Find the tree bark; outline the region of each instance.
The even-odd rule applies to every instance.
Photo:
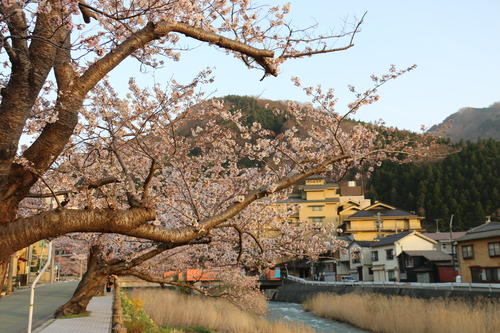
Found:
[[[87,270],[83,276],[72,297],[67,303],[58,308],[54,314],[55,318],[69,314],[78,314],[86,312],[86,308],[93,296],[102,295],[107,279],[110,275],[128,275],[129,270],[167,250],[180,245],[161,244],[155,248],[131,260],[111,260],[107,261],[103,259],[102,251],[104,247],[101,245],[95,245],[91,247],[88,261]]]
[[[91,247],[87,268],[87,270],[83,276],[72,297],[68,302],[58,308],[54,314],[54,319],[65,315],[80,314],[85,313],[90,300],[95,296],[99,294],[100,289],[102,289],[110,272],[106,268],[106,262],[102,258],[100,245]]]
[[[2,285],[3,287],[6,276],[8,268],[8,262],[9,264],[8,257],[7,259],[1,260],[0,261],[0,277],[1,287]],[[2,295],[0,293],[0,300],[2,299]]]

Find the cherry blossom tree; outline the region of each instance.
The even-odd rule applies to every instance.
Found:
[[[342,174],[356,165],[390,158],[406,161],[408,156],[429,153],[426,139],[403,136],[383,127],[359,125],[347,130],[340,125],[362,105],[377,101],[377,87],[405,72],[392,68],[386,76],[373,77],[374,88],[360,94],[352,87],[356,100],[343,112],[335,112],[336,100],[332,90],[323,91],[320,87],[303,89],[311,95],[312,105],[290,104],[286,111],[298,125],[277,136],[262,128],[260,124],[244,125],[241,112],[229,112],[219,99],[204,99],[199,84],[212,81],[209,72],[202,73],[189,84],[171,83],[168,87],[154,86],[144,88],[131,81],[129,96],[122,97],[104,79],[125,59],[134,58],[143,66],[163,66],[167,60],[179,60],[181,48],[177,45],[183,36],[223,49],[249,67],[263,70],[263,77],[278,75],[280,64],[289,59],[349,49],[361,22],[355,23],[351,31],[344,31],[337,35],[313,36],[310,29],[294,30],[285,22],[290,5],[278,7],[255,6],[246,0],[109,1],[41,0],[36,2],[24,1],[1,1],[2,49],[5,56],[0,109],[0,279],[4,281],[9,254],[42,239],[50,239],[73,232],[110,233],[151,241],[151,249],[144,249],[144,258],[185,247],[208,246],[222,234],[221,246],[232,244],[224,237],[252,238],[252,229],[237,215],[262,199],[282,195],[294,184],[312,175],[322,173]],[[52,198],[54,205],[32,213],[19,211],[26,198]],[[29,147],[18,147],[23,134],[33,135],[35,139]],[[256,162],[255,167],[241,167],[238,162],[244,159]],[[347,36],[347,43],[340,48],[332,45]],[[308,134],[304,137],[295,135],[300,128]],[[79,24],[77,17],[83,13],[85,24]]]
[[[184,38],[212,45],[243,61],[247,67],[262,69],[264,77],[278,74],[280,64],[289,59],[349,49],[361,22],[355,23],[352,29],[336,35],[314,36],[311,29],[295,30],[285,22],[290,8],[288,4],[274,7],[251,4],[249,0],[143,1],[88,1],[66,0],[8,1],[0,2],[1,48],[5,59],[2,80],[0,112],[0,234],[1,241],[0,266],[0,280],[4,281],[8,255],[38,240],[78,231],[127,233],[137,229],[141,236],[169,242],[185,242],[202,234],[215,225],[230,218],[256,198],[269,191],[261,189],[213,219],[202,232],[192,230],[172,233],[161,231],[147,223],[156,220],[155,210],[132,201],[127,209],[107,209],[66,210],[61,208],[22,218],[17,215],[20,202],[28,196],[34,185],[54,163],[72,139],[80,117],[80,111],[89,93],[102,79],[127,58],[134,58],[143,66],[157,67],[169,60],[179,60],[180,51],[190,48],[178,46],[180,40]],[[32,134],[37,140],[20,152],[19,142],[23,134]],[[89,190],[109,181],[109,179],[91,179],[80,186]],[[347,42],[341,47],[333,46],[337,40],[347,36]],[[52,83],[49,74],[56,78]],[[86,23],[80,22],[79,14]]]
[[[81,110],[82,120],[75,130],[75,135],[52,168],[45,173],[37,187],[51,190],[46,194],[33,192],[32,197],[65,196],[65,206],[58,202],[59,210],[67,211],[97,209],[125,210],[144,207],[156,210],[156,219],[121,234],[136,237],[140,240],[118,235],[108,236],[89,234],[87,244],[93,244],[87,271],[73,298],[58,310],[57,315],[82,312],[108,275],[133,275],[150,281],[173,284],[157,275],[165,271],[209,265],[209,270],[232,267],[233,277],[239,277],[238,268],[269,267],[279,255],[317,255],[332,243],[324,241],[333,227],[316,232],[309,226],[294,227],[283,222],[290,212],[284,207],[275,205],[274,200],[287,194],[291,185],[312,175],[323,172],[340,175],[362,161],[376,161],[387,158],[402,158],[419,153],[422,137],[412,145],[411,138],[395,139],[379,133],[380,127],[360,125],[346,131],[341,125],[345,118],[334,111],[335,99],[331,90],[324,93],[320,87],[305,89],[316,104],[306,105],[289,104],[288,110],[270,110],[270,112],[284,112],[295,120],[296,126],[278,136],[254,122],[251,126],[244,125],[242,111],[230,112],[219,99],[205,99],[199,84],[212,82],[209,71],[202,73],[189,84],[182,85],[174,81],[167,87],[156,85],[149,89],[140,88],[132,79],[127,98],[122,98],[106,80],[90,94],[90,106]],[[350,107],[348,113],[352,114],[362,105],[376,100],[376,87],[403,73],[392,68],[390,75],[374,79],[375,88],[355,96],[356,100]],[[256,162],[254,167],[243,167],[238,164],[244,159]],[[241,293],[228,293],[231,298],[240,297]],[[305,138],[296,136],[297,132],[306,133]],[[182,254],[190,260],[178,259]]]
[[[337,35],[314,36],[311,29],[295,30],[285,22],[290,8],[288,4],[275,7],[251,4],[249,0],[143,1],[86,1],[69,0],[5,1],[0,2],[1,46],[5,66],[1,76],[0,135],[0,234],[2,241],[0,257],[0,280],[4,281],[8,255],[35,241],[69,232],[82,231],[127,233],[156,219],[155,210],[145,206],[137,207],[132,200],[130,207],[126,209],[49,210],[29,217],[18,217],[19,203],[29,195],[34,185],[54,163],[71,140],[80,117],[80,111],[89,93],[102,79],[127,58],[134,58],[143,66],[163,66],[169,60],[179,60],[181,51],[189,50],[189,46],[179,46],[184,37],[222,49],[239,59],[248,67],[263,70],[263,76],[276,76],[279,72],[279,65],[288,59],[349,49],[361,22],[356,22],[351,31],[343,31]],[[166,233],[152,227],[146,227],[141,229],[141,236],[176,242],[184,242],[193,237],[181,232],[165,238]],[[23,134],[32,134],[37,140],[20,152],[19,142]],[[248,204],[248,199],[214,220],[226,220]],[[80,186],[90,189],[100,186],[110,179],[91,179]],[[342,37],[347,37],[346,43],[340,47],[333,45]],[[54,101],[43,97],[56,96]]]

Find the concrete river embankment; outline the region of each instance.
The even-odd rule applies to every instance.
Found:
[[[366,283],[358,282],[348,285],[341,283],[324,283],[291,277],[287,279],[283,279],[281,287],[273,291],[268,290],[267,295],[270,299],[275,301],[301,303],[318,293],[332,293],[343,294],[355,292],[374,293],[389,295],[407,296],[417,298],[422,298],[426,299],[439,297],[446,298],[458,298],[473,299],[478,297],[489,298],[500,298],[500,285],[470,284],[461,283],[445,284],[416,284],[392,283]]]

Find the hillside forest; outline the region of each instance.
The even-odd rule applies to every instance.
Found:
[[[449,222],[453,213],[453,231],[464,231],[484,223],[489,215],[492,221],[500,220],[500,142],[493,139],[479,139],[475,142],[462,140],[457,143],[449,143],[455,152],[442,159],[421,161],[407,164],[402,164],[386,161],[380,167],[376,167],[370,178],[363,181],[366,195],[373,202],[377,200],[402,209],[415,212],[424,217],[423,226],[429,231],[449,231]],[[270,112],[274,108],[285,108],[284,103],[259,100],[252,97],[234,96],[225,96],[225,101],[232,110],[241,109],[250,125],[254,120],[260,122],[264,127],[273,131],[277,135],[293,125],[293,119],[288,119],[286,115]]]
[[[424,227],[431,231],[436,230],[436,219],[441,232],[449,230],[449,222],[453,213],[453,231],[465,231],[473,227],[484,223],[489,215],[492,221],[499,220],[500,210],[500,142],[492,139],[484,140],[480,139],[476,142],[462,141],[453,145],[458,151],[441,160],[404,164],[399,164],[391,162],[384,162],[381,167],[375,169],[368,183],[368,197],[397,207],[416,212],[421,216],[425,216]]]

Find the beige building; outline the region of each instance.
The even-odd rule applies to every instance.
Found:
[[[421,226],[421,221],[424,217],[417,216],[415,213],[402,210],[380,202],[364,208],[347,217],[343,218],[343,223],[340,227],[344,235],[353,235],[355,240],[362,241],[368,241],[373,240],[378,237],[383,237],[387,235],[408,231],[416,231],[420,232],[424,231]]]
[[[356,212],[370,205],[370,200],[364,197],[361,186],[357,186],[355,182],[335,183],[327,183],[324,177],[320,176],[316,176],[306,179],[305,184],[298,186],[298,191],[290,195],[287,200],[277,202],[283,204],[295,204],[301,207],[295,214],[290,217],[289,222],[306,221],[314,223],[320,223],[324,228],[330,223],[334,226],[330,231],[336,234],[336,229],[342,224],[344,219]]]

